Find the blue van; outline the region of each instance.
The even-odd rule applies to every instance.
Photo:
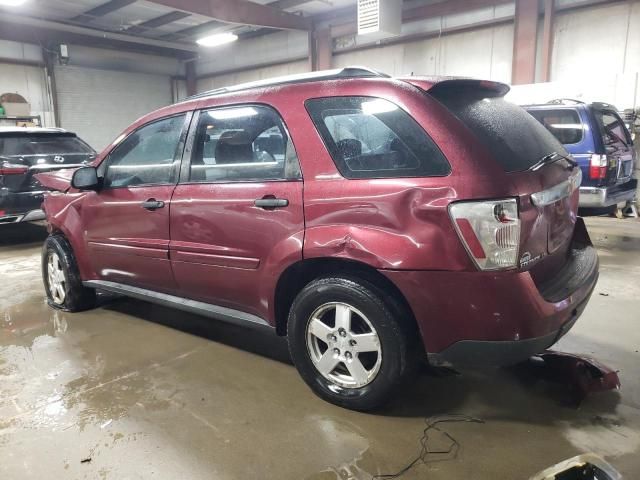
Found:
[[[636,190],[637,180],[632,178],[635,161],[635,153],[631,136],[614,106],[604,103],[587,103],[563,99],[540,105],[527,105],[523,107],[558,139],[572,155],[582,170],[582,183],[580,189],[579,207],[601,209],[613,207],[618,204],[633,200]]]

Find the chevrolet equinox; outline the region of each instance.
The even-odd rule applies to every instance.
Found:
[[[308,386],[323,399],[348,408],[368,411],[394,395],[421,356],[436,364],[512,364],[547,349],[572,327],[586,306],[598,276],[598,257],[577,210],[581,171],[561,143],[525,110],[504,100],[509,87],[500,83],[467,79],[420,77],[393,78],[367,69],[353,67],[213,90],[158,110],[136,121],[87,167],[40,174],[39,179],[52,191],[43,202],[50,233],[43,248],[42,273],[50,306],[72,312],[94,307],[97,290],[121,294],[232,322],[266,326],[287,337],[293,362]]]

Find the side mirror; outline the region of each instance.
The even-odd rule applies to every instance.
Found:
[[[81,190],[96,190],[99,185],[99,181],[96,168],[92,166],[88,166],[86,167],[82,167],[76,170],[73,174],[71,182],[71,187]]]

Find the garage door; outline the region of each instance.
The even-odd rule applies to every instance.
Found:
[[[75,132],[98,151],[110,144],[128,125],[141,116],[153,110],[171,103],[171,89],[169,76],[94,69],[72,66],[57,66],[55,72],[58,97],[59,122],[61,127]]]

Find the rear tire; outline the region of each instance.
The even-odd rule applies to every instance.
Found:
[[[73,250],[67,239],[60,235],[50,235],[45,241],[42,254],[42,273],[48,304],[54,308],[71,312],[77,312],[95,307],[96,301],[96,294],[94,289],[83,287]]]
[[[406,330],[398,323],[394,304],[385,300],[390,297],[371,283],[358,278],[333,277],[314,280],[299,293],[293,303],[288,317],[288,340],[290,352],[295,365],[303,379],[316,394],[327,401],[346,408],[363,411],[371,410],[382,406],[398,392],[408,370],[410,344]]]

